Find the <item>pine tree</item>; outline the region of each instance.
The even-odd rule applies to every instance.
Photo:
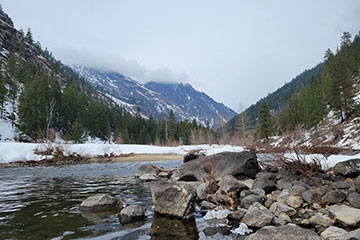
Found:
[[[259,114],[259,122],[258,129],[260,138],[265,139],[267,140],[270,135],[272,132],[272,122],[270,112],[268,107],[265,101],[264,100],[261,104],[261,106]]]
[[[75,143],[82,143],[84,138],[84,133],[83,126],[79,119],[77,119],[73,124],[70,133],[70,135],[69,139],[73,141]]]

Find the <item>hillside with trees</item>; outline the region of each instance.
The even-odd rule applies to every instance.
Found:
[[[36,142],[47,140],[53,140],[58,137],[75,142],[82,142],[89,137],[122,143],[163,144],[174,144],[207,143],[213,141],[213,131],[208,127],[201,126],[195,121],[188,121],[176,122],[173,113],[166,119],[155,121],[152,117],[144,118],[139,107],[135,114],[131,114],[99,91],[95,90],[71,69],[54,58],[49,50],[43,49],[40,43],[34,40],[30,28],[26,33],[15,29],[12,20],[0,9],[0,66],[1,70],[0,77],[0,98],[1,124],[16,131],[14,138],[9,140]]]

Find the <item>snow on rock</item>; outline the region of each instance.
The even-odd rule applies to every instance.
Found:
[[[0,119],[0,141],[13,141],[15,136],[15,129],[12,124],[8,121],[3,119]]]
[[[238,226],[239,227],[233,230],[231,230],[232,233],[240,235],[245,235],[249,234],[253,232],[251,229],[249,229],[247,225],[243,223],[239,223],[241,224]]]
[[[228,151],[235,152],[240,152],[244,150],[243,147],[226,145],[192,145],[188,146],[166,147],[147,145],[125,144],[112,144],[95,141],[96,143],[75,144],[57,143],[50,144],[44,143],[37,144],[33,143],[4,142],[0,142],[0,163],[8,163],[16,161],[40,160],[46,158],[45,156],[40,156],[33,153],[37,149],[44,150],[49,147],[55,148],[60,146],[64,151],[64,155],[77,154],[86,157],[92,157],[114,154],[112,155],[129,154],[176,154],[183,155],[192,150],[200,150],[207,155]],[[49,158],[52,156],[46,156]]]
[[[204,220],[219,219],[223,219],[227,217],[231,212],[230,210],[226,209],[224,210],[212,210],[208,211],[204,217],[203,218]]]

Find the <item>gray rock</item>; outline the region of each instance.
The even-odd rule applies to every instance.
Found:
[[[217,225],[219,226],[212,226],[206,227],[203,231],[205,235],[206,236],[208,237],[216,235],[218,233],[219,233],[223,235],[228,235],[230,232],[229,228],[227,226],[223,226]]]
[[[231,175],[227,175],[222,178],[221,179],[219,183],[219,190],[225,192],[225,193],[234,192],[239,192],[239,193],[244,190],[247,190],[248,188],[247,186],[239,182],[236,178]]]
[[[265,173],[261,172],[256,175],[256,178],[252,186],[253,189],[263,189],[267,194],[277,189],[277,186],[275,182],[275,175],[271,173]]]
[[[219,186],[217,185],[215,181],[212,181],[210,185],[209,182],[206,182],[201,184],[196,188],[198,199],[202,200],[207,198],[208,195],[211,194],[215,193],[218,190]]]
[[[150,174],[143,174],[138,177],[138,178],[143,181],[153,181],[157,180],[157,179],[156,175]]]
[[[201,153],[197,151],[192,151],[188,153],[184,156],[183,160],[184,162],[184,163],[197,159],[201,157],[203,157],[206,155],[203,153]]]
[[[156,169],[153,168],[151,164],[147,164],[140,166],[135,174],[136,179],[137,178],[141,178],[139,177],[146,174],[147,175],[151,175],[155,176],[157,174]]]
[[[244,190],[240,193],[240,197],[241,199],[249,195],[257,195],[266,197],[265,195],[265,191],[261,189],[253,189],[251,190]]]
[[[320,225],[326,227],[328,227],[334,224],[334,221],[327,216],[323,215],[324,214],[317,213],[316,215],[312,216],[309,220],[310,224],[315,225]]]
[[[302,197],[300,196],[289,196],[288,200],[287,198],[287,203],[290,207],[294,208],[298,208],[302,205],[303,201]]]
[[[251,227],[257,227],[257,228],[265,226],[270,224],[273,217],[273,214],[265,207],[259,203],[255,202],[254,204],[250,206],[244,217],[242,221],[247,225]]]
[[[359,208],[360,208],[360,194],[356,192],[351,192],[353,193],[350,193],[348,197],[348,201],[352,207]]]
[[[107,194],[98,194],[89,197],[80,204],[79,209],[79,210],[84,211],[96,212],[109,211],[113,211],[118,210],[122,208],[122,202]]]
[[[345,230],[341,228],[333,226],[331,226],[329,227],[321,233],[321,237],[327,240],[337,240],[344,239],[344,237],[348,232]]]
[[[290,193],[289,190],[286,189],[284,190],[278,195],[276,199],[277,201],[278,202],[282,202],[280,203],[286,204],[289,197],[290,197]]]
[[[265,196],[257,195],[248,195],[241,199],[241,207],[247,209],[256,202],[261,203],[259,204],[264,204],[266,199]]]
[[[285,222],[284,220],[277,217],[274,217],[271,222],[271,225],[274,226],[282,226],[286,224],[286,220]]]
[[[289,240],[321,240],[321,237],[319,236],[314,232],[310,230],[302,228],[298,226],[292,224],[288,224],[288,225],[276,227],[272,226],[267,226],[262,228],[255,233],[250,235],[245,238],[245,240],[270,240],[274,239]]]
[[[343,202],[346,198],[346,194],[338,190],[331,190],[325,194],[322,198],[322,203],[327,204],[335,204]]]
[[[244,180],[240,181],[240,182],[248,187],[248,189],[252,189],[252,184],[253,186],[254,180],[252,179],[248,179]]]
[[[125,224],[141,220],[145,219],[145,209],[143,206],[139,205],[132,205],[126,207],[121,210],[119,215],[120,221],[123,224]]]
[[[337,163],[334,167],[333,170],[335,175],[340,175],[352,177],[350,176],[358,176],[360,173],[360,159],[352,159],[346,161]]]
[[[360,193],[360,176],[358,176],[355,180],[355,188],[358,193]]]
[[[260,169],[255,152],[244,151],[239,153],[233,152],[224,152],[217,154],[209,156],[199,158],[183,164],[180,169],[179,174],[179,181],[201,181],[208,178],[210,173],[213,172],[213,176],[217,179],[221,179],[223,177],[227,175],[231,175],[239,179],[252,178],[258,173]],[[216,163],[216,166],[213,164]]]
[[[342,240],[360,240],[360,229],[358,229],[347,233],[343,238]]]
[[[177,183],[170,183],[161,181],[155,183],[151,185],[151,190],[152,198],[154,206],[154,211],[160,214],[172,216],[182,218],[194,212],[194,204],[196,197],[196,191],[194,187],[190,185]]]
[[[232,220],[241,221],[241,220],[244,216],[246,214],[246,210],[244,209],[240,209],[236,211],[230,213],[227,218]]]
[[[334,183],[333,183],[329,185],[329,189],[331,190],[344,189],[342,190],[346,189],[349,189],[351,186],[351,184],[347,182],[343,181],[339,181]]]
[[[200,204],[200,207],[203,209],[213,209],[217,206],[216,205],[210,202],[206,201],[202,201]]]
[[[295,196],[301,196],[301,194],[307,189],[303,186],[299,185],[295,185],[291,187],[290,190],[290,195]]]
[[[360,209],[353,208],[345,205],[333,205],[329,207],[330,213],[337,222],[346,227],[348,226],[352,227],[357,226],[360,222]]]
[[[302,196],[302,197],[306,202],[311,204],[315,202],[319,202],[321,199],[321,193],[318,191],[311,189],[313,190],[307,190],[303,192],[301,196]]]
[[[270,210],[274,215],[280,217],[281,213],[284,213],[289,216],[292,216],[296,214],[296,210],[293,208],[279,202],[276,202],[271,205]]]

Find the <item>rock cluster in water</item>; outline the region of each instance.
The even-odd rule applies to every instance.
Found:
[[[320,173],[311,179],[307,179],[292,171],[283,169],[277,171],[260,169],[255,153],[246,151],[239,153],[222,153],[191,160],[183,164],[179,170],[165,176],[160,176],[154,168],[144,167],[140,168],[137,177],[141,179],[163,179],[152,184],[151,189],[155,213],[178,218],[185,218],[194,212],[196,205],[204,215],[204,219],[208,221],[216,221],[215,225],[202,230],[201,235],[210,236],[220,234],[236,238],[236,234],[245,234],[247,240],[272,239],[360,239],[360,159],[355,159],[337,164],[334,168],[333,174]]]

